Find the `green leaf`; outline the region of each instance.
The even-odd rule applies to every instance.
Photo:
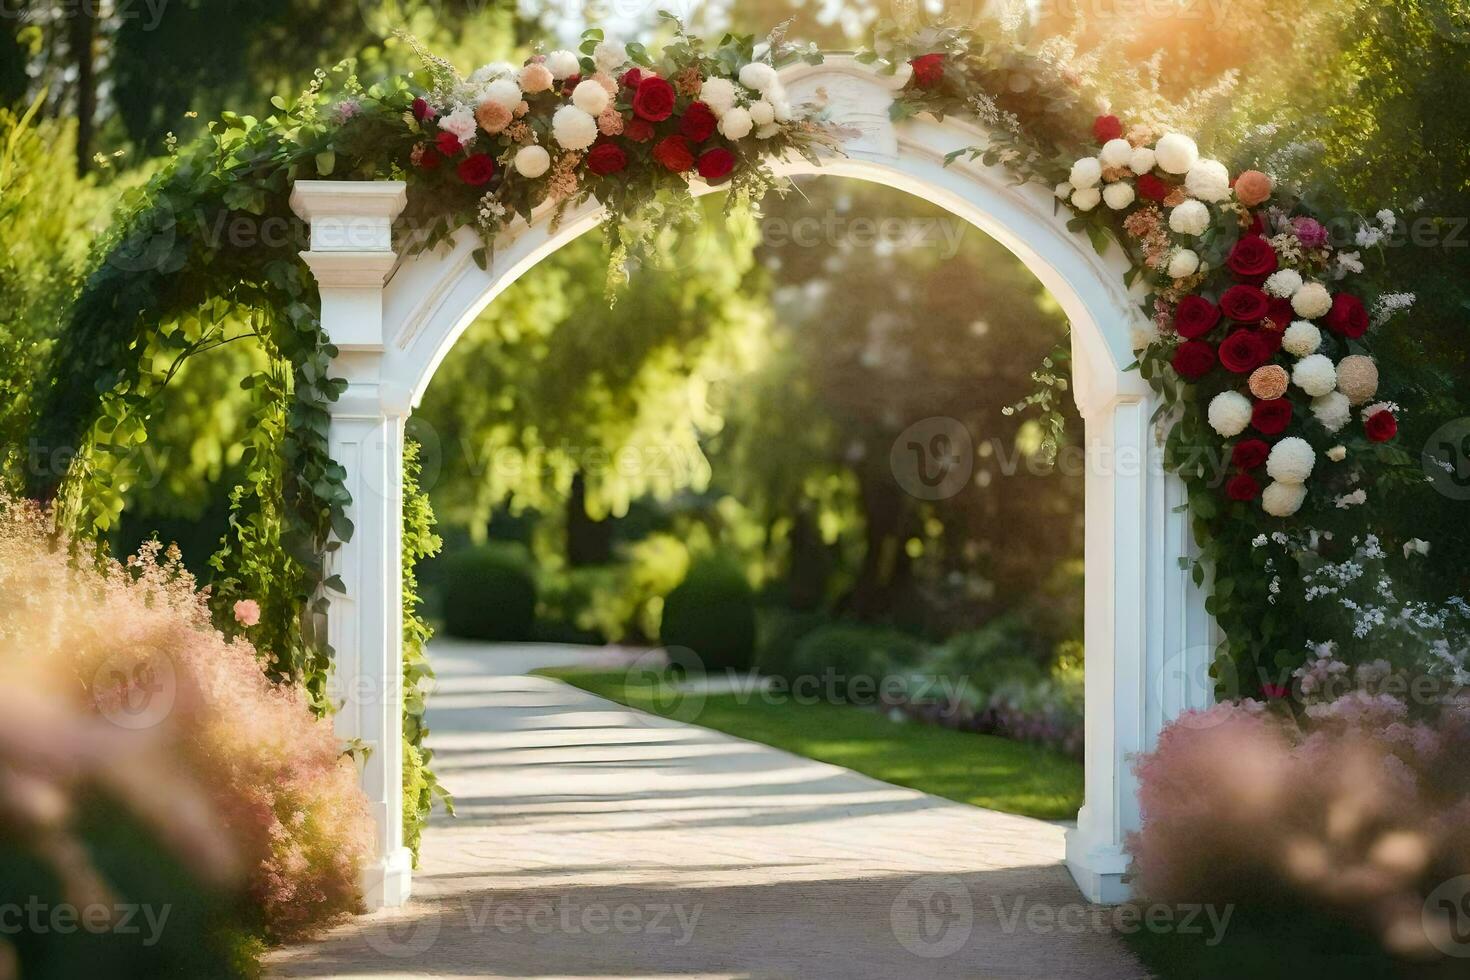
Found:
[[[331,150],[327,150],[316,154],[315,161],[318,174],[322,176],[328,176],[334,171],[336,159],[335,152]]]

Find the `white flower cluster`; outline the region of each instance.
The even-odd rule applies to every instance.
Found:
[[[1201,201],[1222,202],[1231,196],[1229,173],[1224,165],[1214,160],[1200,159],[1195,141],[1181,134],[1171,133],[1160,138],[1154,147],[1135,146],[1126,139],[1116,138],[1106,141],[1096,156],[1082,157],[1073,163],[1067,180],[1056,187],[1056,197],[1069,201],[1078,211],[1089,212],[1104,202],[1111,210],[1122,211],[1137,201],[1136,178],[1158,169],[1170,174],[1184,176],[1184,189],[1194,198],[1185,204],[1198,204],[1200,208],[1186,208],[1177,220],[1179,224],[1196,230],[1173,229],[1182,234],[1198,235],[1209,225],[1209,213]],[[1191,251],[1176,252],[1169,269],[1177,279],[1192,274],[1198,267],[1198,256]],[[1171,212],[1171,228],[1177,222]]]
[[[768,139],[778,133],[782,125],[793,119],[793,109],[776,71],[771,65],[761,62],[753,62],[742,67],[738,74],[738,83],[718,76],[707,79],[701,86],[700,101],[708,105],[719,121],[719,132],[728,139],[738,140],[752,133],[759,139]]]

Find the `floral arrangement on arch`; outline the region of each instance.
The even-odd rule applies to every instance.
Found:
[[[1116,213],[1152,287],[1149,328],[1134,338],[1146,376],[1155,377],[1164,363],[1183,382],[1196,386],[1195,397],[1231,473],[1222,490],[1229,501],[1254,502],[1272,517],[1289,517],[1304,507],[1310,481],[1325,488],[1324,504],[1343,509],[1365,501],[1354,469],[1344,465],[1354,447],[1391,440],[1397,433],[1396,405],[1378,399],[1379,371],[1367,348],[1367,333],[1412,302],[1412,295],[1378,295],[1372,314],[1349,277],[1363,271],[1362,251],[1392,232],[1397,218],[1388,210],[1357,231],[1353,252],[1337,247],[1324,224],[1278,192],[1273,177],[1253,169],[1232,176],[1223,163],[1202,156],[1192,138],[1176,132],[1157,134],[1139,125],[1126,130],[1116,116],[1104,115],[1094,121],[1098,153],[1077,159],[1055,193],[1082,214],[1103,206]]]
[[[937,36],[939,47],[890,65],[906,82],[895,116],[965,110],[992,125],[991,145],[955,153],[1017,169],[1024,178],[1053,181],[1056,198],[1074,211],[1073,228],[1095,233],[1112,230],[1135,262],[1130,284],[1141,274],[1150,288],[1144,309],[1149,328],[1134,332],[1140,370],[1184,416],[1170,431],[1172,466],[1227,472],[1221,491],[1227,502],[1256,503],[1269,517],[1292,517],[1308,502],[1308,485],[1320,486],[1323,507],[1348,508],[1366,501],[1358,472],[1348,460],[1356,448],[1389,441],[1397,434],[1396,404],[1378,399],[1379,371],[1368,349],[1368,333],[1413,303],[1412,294],[1379,293],[1370,306],[1348,278],[1363,271],[1363,252],[1393,233],[1397,218],[1389,210],[1355,229],[1352,251],[1337,245],[1324,224],[1259,170],[1231,175],[1224,163],[1203,156],[1192,137],[1143,125],[1126,126],[1115,114],[1095,115],[1088,135],[1077,129],[1070,140],[1056,130],[1089,101],[1080,79],[1042,61],[1001,64],[960,31]],[[1087,141],[1096,149],[1084,156],[1061,154],[1056,147]],[[1024,127],[1015,113],[1017,99],[1052,112],[1031,112]]]
[[[711,51],[674,21],[678,36],[656,62],[643,46],[606,39],[600,30],[586,31],[579,52],[560,50],[534,54],[519,66],[506,62],[490,63],[462,79],[449,63],[422,52],[431,84],[414,98],[402,119],[412,139],[408,162],[425,188],[471,189],[477,197],[475,226],[489,250],[506,223],[549,202],[560,210],[593,196],[609,209],[615,270],[629,245],[621,219],[648,208],[666,190],[687,203],[689,182],[696,177],[709,185],[730,184],[736,199],[755,200],[777,183],[766,162],[792,151],[813,157],[818,147],[834,147],[837,141],[812,106],[794,106],[778,78],[775,61],[788,55],[777,30],[762,57],[755,57],[753,38],[727,36]],[[665,222],[651,221],[653,233]]]

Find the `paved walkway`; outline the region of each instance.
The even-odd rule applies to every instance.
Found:
[[[620,665],[626,654],[565,647],[487,647],[436,641],[431,653],[441,680],[428,717],[441,778],[457,797],[458,819],[438,818],[426,832],[414,899],[407,908],[357,918],[315,943],[277,952],[270,965],[278,976],[877,978],[888,980],[1000,978],[1129,978],[1147,975],[1083,903],[1061,863],[1064,830],[1053,824],[953,803],[760,745],[627,709],[549,679],[525,676],[534,667],[593,662]]]

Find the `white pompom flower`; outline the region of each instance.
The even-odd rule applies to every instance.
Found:
[[[1208,207],[1200,201],[1191,199],[1181,203],[1170,211],[1169,228],[1176,233],[1193,236],[1201,235],[1210,225],[1210,213]]]
[[[544,175],[550,168],[551,160],[548,151],[539,145],[529,145],[518,150],[513,161],[517,173],[528,178],[537,178]]]
[[[574,52],[564,49],[560,49],[547,54],[545,64],[555,80],[560,81],[580,72],[580,63],[578,57]]]
[[[482,91],[482,100],[498,104],[509,110],[514,110],[523,98],[523,94],[518,82],[512,78],[498,78],[486,85]]]
[[[1289,436],[1278,441],[1272,448],[1268,457],[1266,467],[1268,475],[1275,481],[1285,484],[1303,484],[1310,475],[1315,465],[1315,452],[1307,441],[1295,436]]]
[[[764,93],[777,83],[778,77],[775,69],[769,64],[756,62],[744,66],[740,69],[738,77],[741,85],[758,92]]]
[[[1326,287],[1320,283],[1312,282],[1305,284],[1292,295],[1291,302],[1294,312],[1300,317],[1310,320],[1323,316],[1332,308],[1332,299]]]
[[[589,79],[578,83],[572,94],[572,103],[578,108],[595,117],[601,114],[611,102],[611,97],[600,82]]]
[[[1181,279],[1194,274],[1198,270],[1200,263],[1199,256],[1193,249],[1179,248],[1172,253],[1167,270],[1169,275],[1175,279]]]
[[[474,70],[466,80],[473,86],[482,86],[494,79],[517,72],[517,68],[509,62],[499,61],[486,64]]]
[[[1263,491],[1261,501],[1263,510],[1271,516],[1287,518],[1299,511],[1305,500],[1307,492],[1304,484],[1289,484],[1278,482],[1272,482]]]
[[[1321,346],[1322,335],[1320,329],[1308,321],[1298,320],[1292,322],[1283,333],[1282,346],[1287,353],[1297,357],[1305,357],[1315,353]]]
[[[1232,193],[1228,171],[1224,164],[1211,159],[1200,159],[1188,171],[1185,180],[1185,188],[1193,196],[1203,201],[1218,202],[1228,199]]]
[[[598,70],[608,73],[613,72],[628,62],[627,48],[622,44],[614,40],[607,40],[596,45],[593,54],[593,61]]]
[[[725,78],[716,76],[708,79],[702,83],[700,91],[700,100],[710,107],[717,117],[721,116],[735,105],[736,91],[733,83]]]
[[[1118,181],[1107,185],[1103,190],[1102,195],[1104,200],[1112,210],[1121,210],[1128,207],[1135,201],[1136,193],[1132,184],[1125,181]]]
[[[1069,179],[1072,185],[1078,189],[1083,189],[1093,187],[1101,181],[1102,163],[1095,157],[1084,157],[1076,161],[1071,168]]]
[[[1292,369],[1292,381],[1307,394],[1315,398],[1325,395],[1335,390],[1337,385],[1337,374],[1333,361],[1324,355],[1315,353],[1302,358]]]
[[[1133,150],[1128,161],[1128,168],[1136,174],[1140,175],[1151,172],[1154,168],[1157,162],[1155,150],[1147,147],[1140,147]]]
[[[566,150],[582,150],[592,145],[598,134],[596,118],[574,105],[565,105],[558,109],[552,118],[552,133],[557,143]]]
[[[1290,269],[1281,269],[1268,276],[1263,285],[1263,289],[1268,295],[1277,298],[1288,299],[1304,284],[1302,276],[1297,271]]]
[[[1169,133],[1159,139],[1155,147],[1157,165],[1166,172],[1173,174],[1187,174],[1198,160],[1198,149],[1194,139],[1179,133]]]
[[[767,94],[773,106],[775,122],[783,124],[790,123],[794,117],[794,111],[789,99],[782,89],[778,88]]]
[[[1133,147],[1127,140],[1119,138],[1107,141],[1103,146],[1099,154],[1099,158],[1103,166],[1120,168],[1128,166],[1133,154]]]
[[[753,117],[747,109],[738,106],[730,109],[720,118],[718,126],[721,135],[730,140],[738,140],[749,134],[753,127]]]
[[[1316,420],[1329,432],[1335,433],[1343,428],[1351,419],[1351,406],[1347,397],[1340,392],[1334,391],[1322,396],[1314,398],[1311,404],[1311,409]]]
[[[751,103],[748,110],[754,123],[760,128],[771,124],[775,121],[775,110],[773,105],[764,98]]]
[[[1076,189],[1072,192],[1070,199],[1072,206],[1081,211],[1085,212],[1093,210],[1101,201],[1101,191],[1095,186]]]
[[[1207,414],[1209,424],[1221,437],[1230,438],[1242,433],[1250,423],[1252,415],[1252,404],[1249,398],[1236,391],[1228,390],[1216,395],[1209,404]]]
[[[762,140],[769,139],[781,132],[781,126],[775,122],[757,127],[755,131],[755,138]]]

